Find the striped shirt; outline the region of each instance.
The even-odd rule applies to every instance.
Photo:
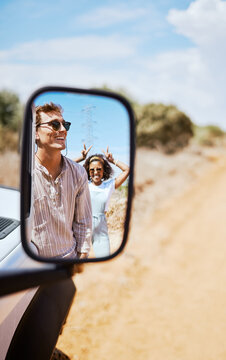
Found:
[[[63,156],[63,163],[62,170],[59,176],[54,180],[46,168],[36,161],[34,171],[34,188],[33,186],[34,200],[33,208],[34,214],[34,224],[32,232],[32,242],[36,245],[39,255],[46,257],[65,258],[75,258],[78,252],[88,254],[90,249],[91,242],[92,217],[90,196],[86,171],[82,166]]]

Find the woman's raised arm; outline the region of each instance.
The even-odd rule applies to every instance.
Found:
[[[109,152],[109,146],[107,146],[106,153],[103,149],[103,153],[104,153],[106,158],[109,162],[113,164],[122,170],[122,173],[118,175],[116,179],[115,180],[115,189],[116,189],[122,185],[129,175],[130,169],[128,165],[119,160],[115,160],[112,154],[112,153]]]

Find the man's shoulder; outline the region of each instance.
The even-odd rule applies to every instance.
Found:
[[[80,175],[82,175],[86,174],[86,172],[85,168],[81,165],[70,159],[66,157],[64,157],[64,159],[68,167],[71,168],[72,171]]]

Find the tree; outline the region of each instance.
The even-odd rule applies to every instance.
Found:
[[[22,121],[23,107],[21,103],[20,102],[19,98],[15,93],[5,90],[4,90],[0,92],[0,126],[8,128],[10,130],[14,131],[18,131],[21,127]]]
[[[0,93],[0,152],[11,151],[18,151],[19,147],[20,129],[21,131],[22,122],[23,106],[20,102],[19,97],[14,93],[3,89]]]

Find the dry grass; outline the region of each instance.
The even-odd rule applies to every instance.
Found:
[[[118,230],[122,230],[124,225],[126,208],[127,204],[127,198],[122,192],[118,191],[117,190],[114,194],[113,192],[110,202],[108,211],[106,215],[107,219],[108,225],[109,230],[114,231]]]
[[[117,190],[112,195],[110,202],[108,211],[106,215],[107,219],[108,229],[110,241],[111,253],[112,253],[118,249],[121,244],[123,236],[125,219],[127,204],[127,196],[124,192]]]
[[[12,131],[6,128],[4,128],[0,127],[0,152],[8,152],[6,151],[16,152],[18,148],[19,144],[19,132]]]
[[[20,156],[17,152],[13,152],[9,151],[2,154],[0,154],[0,185],[2,185],[12,187],[19,188],[19,184],[20,174],[19,175],[20,167]]]

